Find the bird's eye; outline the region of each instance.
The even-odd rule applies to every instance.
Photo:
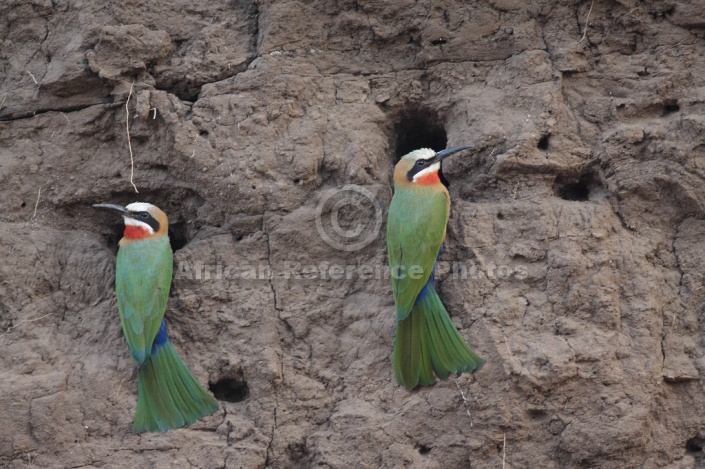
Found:
[[[142,219],[148,219],[149,217],[149,216],[148,212],[141,212],[139,216]]]
[[[426,165],[426,161],[424,160],[418,160],[416,164],[418,165],[416,166],[422,167]]]

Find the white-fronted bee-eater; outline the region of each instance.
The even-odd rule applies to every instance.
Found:
[[[389,208],[387,228],[387,242],[392,288],[396,306],[396,329],[393,354],[394,368],[397,382],[410,390],[419,385],[424,386],[434,384],[436,376],[444,380],[452,373],[473,372],[483,366],[484,360],[471,349],[454,325],[436,291],[434,280],[436,262],[442,251],[450,209],[450,196],[439,174],[442,159],[471,146],[460,146],[436,152],[430,149],[420,149],[403,156],[396,166],[394,174],[394,194]]]
[[[173,255],[168,236],[168,219],[164,212],[152,204],[136,202],[125,207],[111,204],[97,204],[93,207],[114,211],[124,218],[125,228],[123,237],[119,243],[115,280],[117,301],[122,328],[132,356],[138,368],[138,396],[133,428],[134,432],[154,431],[161,432],[188,425],[218,409],[218,402],[205,390],[188,369],[169,340],[164,317],[172,279]]]

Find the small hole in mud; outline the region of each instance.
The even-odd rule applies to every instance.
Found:
[[[26,206],[26,202],[23,202],[20,204],[21,208],[25,208]]]
[[[209,132],[206,130],[202,130],[199,132],[199,136],[204,137],[202,138],[207,138],[209,136]]]
[[[671,100],[666,100],[664,103],[663,112],[663,116],[665,116],[672,113],[680,111],[680,107],[677,100],[673,99]]]
[[[498,218],[496,219],[503,220],[505,218],[504,214],[502,212],[498,212],[496,216]]]
[[[301,182],[301,180],[297,178],[293,180],[294,184],[299,185]]]
[[[432,448],[428,447],[429,446],[419,444],[417,447],[420,454],[426,454],[430,452]]]
[[[305,442],[297,442],[295,443],[290,443],[287,447],[286,451],[292,461],[300,461],[304,459],[308,454],[308,450],[306,446]]]
[[[693,437],[686,442],[685,448],[688,453],[698,453],[702,451],[705,446],[705,440],[697,437]]]
[[[178,250],[184,247],[188,243],[186,222],[180,221],[169,225],[169,233],[168,231],[172,251],[176,252]]]
[[[244,379],[240,378],[224,378],[210,385],[209,389],[218,400],[235,403],[243,401],[249,397],[249,389]]]
[[[537,144],[537,148],[541,149],[542,150],[547,150],[549,146],[549,140],[550,134],[549,136],[548,134],[541,137]]]
[[[431,41],[431,45],[435,46],[442,45],[447,43],[447,40],[443,38],[441,38]]]
[[[421,148],[429,148],[435,151],[445,149],[447,144],[447,136],[441,120],[437,114],[431,111],[418,109],[409,112],[403,116],[395,127],[396,141],[396,149],[395,162],[408,153]]]

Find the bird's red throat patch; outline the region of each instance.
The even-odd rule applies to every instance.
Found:
[[[133,225],[125,225],[124,238],[132,240],[141,239],[148,237],[152,233],[146,227]]]
[[[438,171],[432,171],[422,175],[414,180],[415,183],[423,185],[431,185],[436,184],[441,182],[439,176]]]

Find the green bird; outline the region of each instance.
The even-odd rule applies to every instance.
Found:
[[[198,382],[183,362],[168,337],[164,316],[172,280],[173,256],[168,237],[168,220],[165,213],[152,204],[137,202],[123,207],[111,204],[97,204],[93,207],[111,210],[121,215],[125,224],[124,236],[119,243],[116,271],[116,294],[122,328],[132,356],[138,368],[138,396],[133,428],[134,432],[154,431],[161,432],[187,425],[218,410],[219,404]]]
[[[441,180],[441,161],[446,157],[472,146],[460,146],[436,152],[430,149],[420,149],[403,156],[396,166],[394,174],[394,194],[389,208],[387,227],[387,242],[392,288],[396,306],[396,317],[397,323],[393,353],[395,375],[398,383],[411,390],[417,386],[432,385],[435,381],[435,375],[444,380],[452,373],[472,372],[479,369],[485,361],[471,349],[453,323],[435,289],[434,276],[437,260],[442,252],[450,208],[450,199],[448,191]]]

